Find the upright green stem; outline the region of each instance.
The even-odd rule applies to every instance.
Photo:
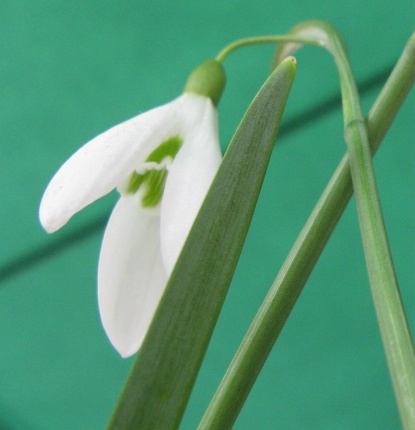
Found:
[[[415,355],[414,348],[402,301],[391,255],[380,203],[369,144],[368,133],[361,109],[357,89],[351,69],[341,41],[334,30],[330,30],[331,47],[339,72],[342,90],[345,130],[345,138],[347,146],[353,186],[356,198],[357,210],[371,288],[385,350],[398,404],[403,425],[407,429],[415,429]]]
[[[199,426],[199,430],[226,430],[232,427],[264,363],[283,327],[314,266],[353,193],[348,154],[346,153],[336,170],[294,245],[245,337],[206,412]],[[408,43],[395,68],[368,115],[367,124],[372,153],[376,152],[383,138],[415,81],[415,33]],[[415,379],[408,373],[407,378]]]

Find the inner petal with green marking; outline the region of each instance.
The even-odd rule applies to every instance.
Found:
[[[142,174],[135,172],[131,174],[127,188],[127,193],[134,194],[142,187],[141,203],[143,207],[151,208],[155,207],[160,203],[163,193],[168,172],[166,167],[160,167],[162,168],[149,170]],[[174,136],[163,142],[149,155],[145,161],[145,163],[156,163],[160,165],[167,159],[174,159],[183,142],[179,136]]]

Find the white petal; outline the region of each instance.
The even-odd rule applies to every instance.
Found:
[[[167,275],[161,257],[159,219],[157,212],[142,209],[133,196],[124,196],[118,202],[110,218],[105,234],[101,250],[98,274],[98,300],[102,323],[111,342],[123,357],[127,357],[135,353],[139,348],[147,331],[166,285]]]
[[[182,102],[180,97],[172,102],[149,111],[120,124],[101,134],[80,148],[72,157],[68,159],[52,179],[45,192],[40,206],[39,215],[41,223],[48,232],[53,232],[61,227],[77,212],[97,199],[108,193],[130,174],[159,144],[173,134],[179,132],[176,128],[178,112]]]
[[[207,110],[216,112],[216,111],[211,102],[207,97],[191,93],[183,93],[177,100],[176,108],[178,112],[177,120],[178,120],[177,126],[182,137],[184,137],[190,133],[192,133],[201,126]]]
[[[203,114],[193,126],[193,130],[185,137],[184,143],[169,170],[161,206],[161,243],[163,260],[169,274],[172,270],[206,194],[221,162],[221,154],[219,145],[217,113],[210,100],[205,97]]]

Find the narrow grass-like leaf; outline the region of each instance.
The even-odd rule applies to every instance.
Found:
[[[288,58],[273,72],[251,104],[234,136],[216,177],[195,222],[169,281],[166,290],[135,363],[109,427],[113,429],[153,429],[168,430],[178,428],[234,272],[250,223],[261,187],[288,95],[295,75],[296,66],[294,58]]]

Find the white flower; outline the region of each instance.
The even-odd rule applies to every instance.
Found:
[[[141,345],[180,251],[221,161],[216,110],[208,96],[185,93],[172,102],[137,116],[101,134],[79,149],[58,171],[46,189],[40,207],[40,220],[47,232],[53,232],[60,228],[77,212],[117,187],[121,197],[113,211],[106,229],[101,250],[98,273],[98,300],[102,322],[110,340],[124,358],[135,353]]]

